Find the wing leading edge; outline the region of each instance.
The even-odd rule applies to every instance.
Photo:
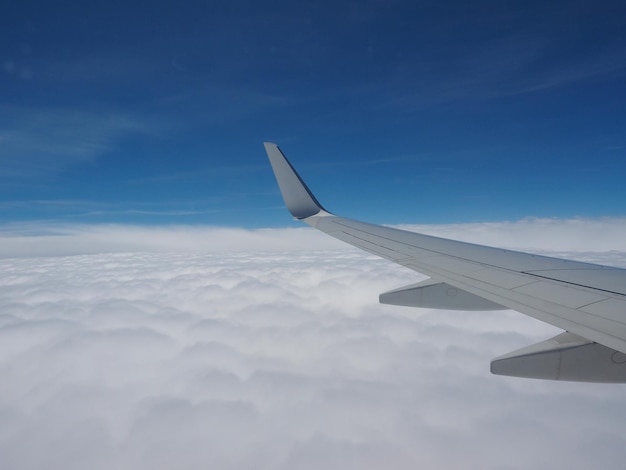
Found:
[[[494,359],[491,364],[492,374],[559,380],[626,383],[626,270],[610,267],[542,256],[451,240],[357,221],[333,215],[323,208],[278,147],[270,142],[264,144],[285,203],[294,217],[340,240],[430,277],[427,281],[381,294],[380,301],[387,304],[431,308],[470,310],[513,309],[565,330],[554,338]]]

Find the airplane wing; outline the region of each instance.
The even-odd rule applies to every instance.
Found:
[[[322,207],[276,144],[264,143],[266,150],[286,206],[294,217],[340,240],[430,277],[427,281],[400,288],[380,295],[380,303],[417,307],[464,310],[494,310],[513,309],[560,328],[565,331],[553,338],[496,358],[491,363],[492,374],[569,381],[626,383],[626,270],[618,268],[542,256],[452,240],[370,224],[333,215]]]

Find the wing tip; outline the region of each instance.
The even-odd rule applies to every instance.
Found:
[[[270,142],[264,142],[264,146],[286,206],[293,216],[298,219],[304,219],[322,212],[326,212],[290,163],[277,144]]]

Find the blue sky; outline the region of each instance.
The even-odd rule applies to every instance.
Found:
[[[264,140],[278,143],[329,211],[378,223],[448,223],[515,220],[527,217],[599,217],[624,215],[626,152],[626,5],[622,2],[490,1],[226,2],[112,2],[96,6],[88,2],[21,2],[0,6],[0,222],[6,223],[34,222],[168,224],[201,224],[249,227],[295,225],[284,207],[261,145]]]

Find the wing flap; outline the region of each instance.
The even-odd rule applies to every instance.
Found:
[[[604,318],[605,319],[624,324],[626,321],[626,299],[610,298],[609,299],[582,307],[579,307],[581,311]]]
[[[580,289],[569,285],[559,285],[553,282],[539,281],[519,287],[515,287],[515,291],[540,299],[575,309],[607,299],[607,296],[592,291]]]

